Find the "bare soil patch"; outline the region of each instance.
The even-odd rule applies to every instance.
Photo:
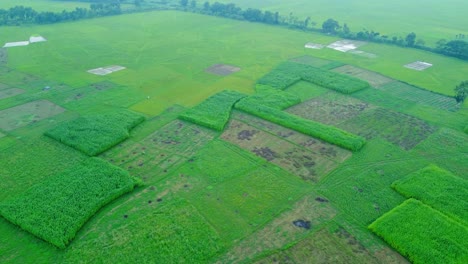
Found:
[[[230,75],[241,70],[241,68],[235,66],[224,64],[216,64],[204,70],[206,72],[221,76],[225,76]]]
[[[11,131],[16,129],[22,127],[32,124],[44,119],[63,113],[65,109],[49,101],[45,100],[40,100],[31,102],[21,105],[10,108],[0,111],[0,129],[7,131]]]

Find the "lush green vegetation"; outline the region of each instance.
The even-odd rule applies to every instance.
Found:
[[[245,103],[254,105],[259,104],[270,107],[282,110],[297,104],[301,102],[300,98],[291,93],[284,92],[270,87],[269,86],[257,85],[256,89],[256,93],[241,100]]]
[[[64,248],[74,238],[76,233],[86,222],[92,216],[102,207],[111,201],[133,189],[136,183],[127,172],[96,158],[91,158],[79,165],[43,181],[17,197],[3,202],[0,206],[0,214],[7,219],[23,229],[60,248]]]
[[[0,113],[0,204],[5,204],[30,188],[76,168],[89,156],[43,134],[77,118],[127,109],[146,114],[146,121],[133,128],[128,138],[98,155],[143,182],[144,186],[117,198],[91,216],[64,250],[54,247],[0,216],[0,263],[56,263],[98,262],[148,263],[155,262],[226,263],[282,262],[407,263],[406,259],[387,243],[368,229],[369,224],[405,201],[405,197],[390,187],[393,182],[402,179],[431,164],[465,179],[467,170],[468,136],[464,131],[468,119],[467,103],[455,105],[454,89],[468,74],[466,62],[413,49],[371,43],[358,47],[361,51],[375,54],[373,58],[327,48],[319,49],[304,48],[305,43],[312,42],[325,46],[338,40],[336,36],[184,12],[163,11],[113,16],[47,25],[2,26],[1,43],[21,40],[37,34],[49,41],[24,47],[0,48]],[[255,84],[261,77],[277,68],[284,61],[361,78],[373,86],[349,94],[341,93],[290,74],[281,77],[293,79],[293,84],[282,89]],[[223,132],[178,119],[181,114],[202,105],[210,97],[225,90],[251,95],[240,100],[253,109],[263,109],[266,115],[280,117],[271,121],[234,109]],[[353,152],[319,139],[318,132],[338,136],[352,147],[360,144],[352,134],[367,137],[363,147]],[[121,65],[127,69],[104,76],[91,75],[87,70],[110,65]],[[234,66],[240,70],[227,76],[211,74],[209,68],[220,63]],[[42,11],[60,11],[50,0],[36,0],[32,8]],[[423,71],[410,70],[402,66],[417,60],[432,63],[433,67]],[[0,8],[9,8],[16,3],[8,0],[0,2]],[[140,2],[142,11],[158,2]],[[172,0],[170,8],[180,8],[180,0]],[[259,15],[255,10],[248,10],[250,20]],[[307,127],[307,133],[295,131],[295,127]],[[215,111],[208,109],[201,116],[211,116]],[[203,8],[201,1],[196,1],[197,8]],[[422,88],[444,94],[429,93]],[[436,241],[445,241],[446,237],[441,236]],[[351,29],[358,29],[349,21]]]
[[[129,131],[146,119],[141,115],[126,110],[107,114],[97,114],[81,117],[74,120],[65,122],[50,130],[44,134],[60,142],[76,149],[90,156],[94,156],[107,150],[129,137]]]
[[[257,84],[266,85],[279,89],[284,89],[301,80],[307,81],[342,93],[348,94],[370,87],[370,85],[366,82],[353,77],[334,72],[329,71],[303,64],[291,62],[287,62],[281,64],[274,70],[258,80]]]
[[[335,145],[354,151],[361,149],[365,143],[365,139],[350,133],[346,132],[335,127],[325,125],[293,115],[271,107],[255,104],[251,104],[248,102],[241,101],[236,104],[236,108],[264,119],[283,126],[311,136],[318,138]]]
[[[230,116],[231,110],[235,103],[247,95],[234,91],[223,91],[210,97],[198,105],[186,111],[179,116],[180,119],[192,122],[196,124],[200,125],[220,131],[222,131],[229,120]]]
[[[462,222],[468,220],[468,213],[466,209],[468,206],[468,202],[465,198],[468,191],[468,181],[453,175],[453,174],[436,166],[432,165],[411,174],[404,178],[397,181],[392,184],[393,188],[408,198],[415,198],[436,209],[452,217],[456,220]]]
[[[384,215],[369,226],[371,230],[380,236],[402,254],[406,256],[414,263],[465,263],[468,252],[468,231],[466,227],[454,221],[443,214],[422,203],[419,200],[409,199],[389,212]]]

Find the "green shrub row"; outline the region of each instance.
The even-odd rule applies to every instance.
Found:
[[[370,225],[369,229],[384,239],[389,244],[413,263],[417,264],[436,263],[467,263],[468,249],[468,230],[465,226],[451,219],[445,215],[415,199],[409,199],[382,216]]]
[[[231,111],[234,104],[238,101],[247,95],[234,91],[225,90],[214,95],[210,97],[195,107],[191,108],[179,115],[180,119],[184,120],[203,126],[220,131],[222,131],[229,120]]]
[[[46,180],[36,185],[17,197],[3,202],[0,206],[0,213],[3,217],[27,231],[59,248],[65,248],[85,222],[91,217],[102,207],[123,194],[132,191],[137,182],[125,171],[104,161],[97,158],[90,158],[79,165]]]
[[[111,113],[85,116],[59,124],[58,126],[46,132],[45,135],[50,137],[64,144],[74,148],[90,156],[95,156],[107,150],[129,137],[129,131],[136,126],[146,120],[142,115],[125,110]]]
[[[269,121],[311,136],[325,141],[332,144],[354,151],[361,149],[365,143],[365,139],[334,127],[329,126],[309,120],[287,113],[277,109],[259,104],[252,104],[245,101],[241,101],[236,104],[236,108]]]
[[[275,69],[258,80],[257,84],[267,85],[277,89],[284,89],[290,86],[296,82],[302,80],[310,82],[336,91],[341,93],[348,94],[370,87],[369,83],[354,77],[306,65],[292,62],[284,62]]]
[[[392,184],[392,187],[407,198],[415,198],[436,209],[444,213],[458,221],[468,221],[468,200],[466,199],[468,194],[468,181],[458,177],[434,165],[432,165],[408,175]]]
[[[290,93],[275,89],[271,87],[262,85],[257,85],[256,89],[256,93],[250,96],[246,97],[240,100],[248,104],[262,104],[262,105],[282,110],[297,104],[301,102],[301,99],[295,95]]]

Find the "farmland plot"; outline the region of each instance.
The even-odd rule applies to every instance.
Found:
[[[307,119],[318,121],[318,122],[330,125],[337,125],[347,120],[355,117],[368,110],[374,109],[374,106],[366,102],[355,99],[351,97],[332,92],[331,92],[304,102],[300,104],[287,109],[287,112]]]
[[[415,198],[453,218],[455,220],[461,222],[468,220],[468,202],[466,199],[466,195],[468,192],[468,181],[458,177],[436,166],[432,165],[408,175],[404,178],[397,181],[392,184],[392,187],[400,193],[408,198]]]
[[[390,94],[397,97],[416,103],[433,107],[440,109],[452,111],[458,110],[460,106],[453,97],[451,97],[439,94],[419,88],[400,82],[394,82],[382,86],[378,88],[386,93]]]
[[[60,248],[65,248],[85,222],[103,206],[118,197],[132,190],[136,183],[127,172],[98,159],[89,159],[78,166],[46,180],[37,185],[15,198],[0,203],[0,214],[13,223],[18,225],[23,229]]]
[[[466,227],[454,221],[438,211],[414,199],[409,199],[381,217],[371,224],[368,228],[381,237],[412,262],[417,264],[422,263],[465,263],[468,255],[468,231]]]
[[[233,115],[234,118],[250,125],[264,131],[297,145],[301,146],[306,149],[316,154],[321,155],[337,162],[342,162],[348,159],[352,155],[351,151],[333,145],[319,139],[314,138],[298,132],[265,120],[242,112],[236,111]]]
[[[61,107],[49,101],[45,100],[39,100],[10,108],[0,111],[0,129],[7,131],[11,131],[40,121],[54,116],[64,112],[66,110]]]
[[[379,87],[388,83],[395,81],[392,79],[377,73],[367,70],[349,65],[346,65],[333,69],[333,71],[355,77],[366,81],[374,87]]]
[[[377,108],[365,113],[338,125],[339,127],[370,139],[377,137],[381,137],[394,144],[399,146],[405,150],[409,150],[424,140],[430,135],[436,131],[436,127],[430,125],[424,121],[415,117],[397,112],[381,108]]]
[[[149,148],[155,147],[172,153],[176,153],[184,157],[189,157],[193,155],[198,151],[206,144],[214,138],[217,132],[213,130],[187,122],[180,120],[175,120],[155,132],[142,141],[143,145]]]
[[[337,167],[338,163],[331,158],[327,158],[327,154],[314,153],[304,148],[291,143],[245,123],[236,120],[232,120],[229,125],[227,130],[221,135],[221,138],[251,152],[264,159],[277,165],[290,172],[299,176],[305,180],[309,181],[316,182],[324,175],[331,170]]]
[[[304,55],[306,56],[297,57],[289,60],[298,63],[304,64],[319,68],[330,69],[338,67],[344,64],[342,64],[342,63],[321,58],[313,57],[314,56]]]
[[[315,194],[308,194],[293,205],[291,210],[286,211],[282,213],[271,222],[259,230],[250,235],[240,243],[233,247],[225,254],[218,259],[217,263],[236,263],[257,258],[265,252],[281,249],[289,244],[299,240],[319,229],[325,225],[335,216],[337,212],[330,204],[328,200]],[[310,227],[304,226],[307,228],[295,226],[294,222],[300,220]]]

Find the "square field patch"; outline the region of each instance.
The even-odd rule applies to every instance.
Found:
[[[241,70],[241,68],[235,66],[224,64],[216,64],[204,70],[206,71],[206,72],[221,76],[226,76],[232,74]]]
[[[418,61],[404,65],[404,67],[415,70],[422,71],[433,66],[433,64],[427,62]]]
[[[0,129],[7,131],[11,131],[37,122],[44,119],[63,113],[65,109],[49,101],[45,100],[40,100],[31,102],[21,105],[10,108],[0,111]]]

